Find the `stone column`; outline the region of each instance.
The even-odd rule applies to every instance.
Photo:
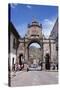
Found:
[[[43,43],[43,52],[42,50],[43,54],[43,62],[42,69],[45,70],[45,57],[44,46],[44,41]]]
[[[28,58],[28,54],[27,43],[25,46],[25,53],[24,51],[25,55],[25,61],[27,64]]]

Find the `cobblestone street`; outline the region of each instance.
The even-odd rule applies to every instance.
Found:
[[[58,72],[56,71],[28,71],[30,72],[24,71],[18,71],[20,72],[16,72],[16,76],[12,77],[11,80],[11,85],[12,87],[17,86],[27,86],[40,85],[45,85],[54,84],[58,84]]]

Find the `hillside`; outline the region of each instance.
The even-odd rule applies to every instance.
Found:
[[[29,55],[30,59],[31,57],[39,59],[43,58],[42,57],[42,53],[41,48],[36,48],[35,46],[31,46],[29,49]]]

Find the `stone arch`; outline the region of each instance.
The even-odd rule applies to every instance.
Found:
[[[27,57],[28,59],[27,60],[29,61],[29,47],[32,43],[36,43],[42,48],[40,48],[42,56],[43,59],[43,51],[42,53],[43,49],[43,48],[42,44],[43,46],[42,41],[41,43],[39,39],[32,39],[28,41],[27,46]],[[42,59],[41,58],[41,60],[42,60]]]
[[[28,48],[30,44],[34,43],[38,43],[42,48],[42,45],[39,39],[31,39],[28,43],[27,48]]]

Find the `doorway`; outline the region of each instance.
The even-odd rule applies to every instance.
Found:
[[[19,56],[19,65],[22,65],[22,58],[23,56],[22,52]]]
[[[45,68],[46,70],[50,70],[50,57],[49,53],[46,53],[45,60]]]

